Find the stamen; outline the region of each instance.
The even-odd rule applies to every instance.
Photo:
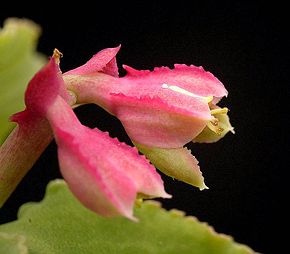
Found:
[[[53,52],[53,56],[52,56],[55,60],[56,64],[58,64],[58,66],[60,62],[60,58],[64,56],[63,55],[59,50],[55,48]]]
[[[219,119],[214,118],[214,120],[210,121],[212,125],[213,124],[214,126],[218,126],[219,121],[217,120]]]
[[[218,135],[222,135],[221,134],[224,130],[224,128],[221,128],[219,124],[219,120],[213,116],[212,120],[209,121],[207,125],[207,126],[210,130],[214,132]],[[213,109],[210,111],[211,115],[225,114],[229,111],[228,108],[224,107],[225,108],[219,108]]]
[[[208,103],[209,103],[213,100],[213,96],[200,96],[190,92],[178,86],[173,85],[169,85],[164,83],[163,85],[162,83],[162,88],[169,89],[176,92],[187,95],[192,97],[199,98],[204,100]]]
[[[225,107],[223,108],[214,109],[210,111],[211,113],[211,115],[221,114],[225,114],[228,113],[229,109],[228,111],[228,108]]]
[[[211,122],[210,121],[207,125],[208,128],[212,131],[218,135],[222,135],[220,134],[225,130],[217,125],[215,125]]]
[[[219,126],[219,121],[218,119],[213,117],[214,118],[207,123],[207,127],[212,131],[218,135],[222,135],[220,134],[225,130]]]

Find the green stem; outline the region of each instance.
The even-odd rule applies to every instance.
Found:
[[[2,207],[5,202],[25,175],[28,172],[52,139],[52,133],[48,122],[44,119],[32,119],[34,120],[19,126],[19,125],[14,129],[0,148],[0,207]]]

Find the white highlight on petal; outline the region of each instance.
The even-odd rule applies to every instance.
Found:
[[[200,96],[190,92],[178,86],[173,85],[169,85],[164,83],[163,85],[162,83],[162,88],[167,89],[169,89],[176,92],[189,96],[202,99],[206,101],[208,103],[212,101],[213,100],[213,96],[209,96],[205,97],[206,96]]]

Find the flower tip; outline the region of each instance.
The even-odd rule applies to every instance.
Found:
[[[136,217],[132,215],[128,216],[125,216],[125,217],[133,222],[138,223],[139,221],[140,220]]]
[[[161,190],[158,196],[155,197],[168,199],[172,198],[172,195],[167,193],[163,188],[162,192]]]
[[[209,189],[210,188],[206,185],[205,185],[204,181],[201,186],[199,188],[200,192],[201,191]]]
[[[229,131],[233,134],[235,134],[236,133],[234,129],[234,127],[232,127]]]
[[[124,210],[123,211],[119,213],[119,217],[120,216],[124,217],[134,222],[139,222],[139,219],[138,218],[134,216],[133,212],[133,208],[128,209]]]
[[[165,198],[168,199],[172,198],[172,195],[168,194],[169,193],[163,192],[165,193],[161,195],[161,198]]]

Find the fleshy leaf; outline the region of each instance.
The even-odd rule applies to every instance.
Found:
[[[217,234],[212,228],[192,217],[185,217],[183,213],[175,210],[169,211],[162,209],[158,203],[149,202],[145,202],[138,208],[136,208],[136,213],[140,219],[140,223],[135,223],[122,218],[107,219],[96,215],[85,208],[74,198],[63,181],[57,180],[49,184],[46,195],[43,201],[37,204],[27,204],[21,207],[18,220],[0,226],[0,232],[10,234],[23,235],[26,239],[26,243],[30,253],[55,254],[60,254],[67,253],[74,254],[103,253],[109,254],[112,253],[128,254],[132,253],[155,253],[166,254],[170,253],[221,254],[249,254],[254,253],[251,249],[245,246],[234,242],[232,238],[221,234]],[[8,254],[14,253],[12,252],[5,252]]]
[[[12,234],[2,233],[0,231],[0,253],[5,254],[28,254],[28,250],[26,245],[25,242],[25,237],[21,236],[23,235]]]
[[[31,77],[45,64],[45,57],[35,51],[36,47],[36,43],[40,33],[40,27],[31,21],[23,19],[9,18],[4,23],[4,27],[0,29],[0,127],[1,125],[0,134],[0,144],[2,143],[9,132],[15,124],[14,123],[10,123],[8,119],[11,114],[24,109],[24,104],[23,97],[26,86]]]
[[[187,148],[181,148],[169,149],[153,147],[149,147],[141,144],[134,143],[138,150],[144,154],[151,162],[153,164],[161,171],[165,174],[172,177],[197,187],[201,190],[206,189],[207,187],[204,182],[204,179],[201,172],[196,159]]]

